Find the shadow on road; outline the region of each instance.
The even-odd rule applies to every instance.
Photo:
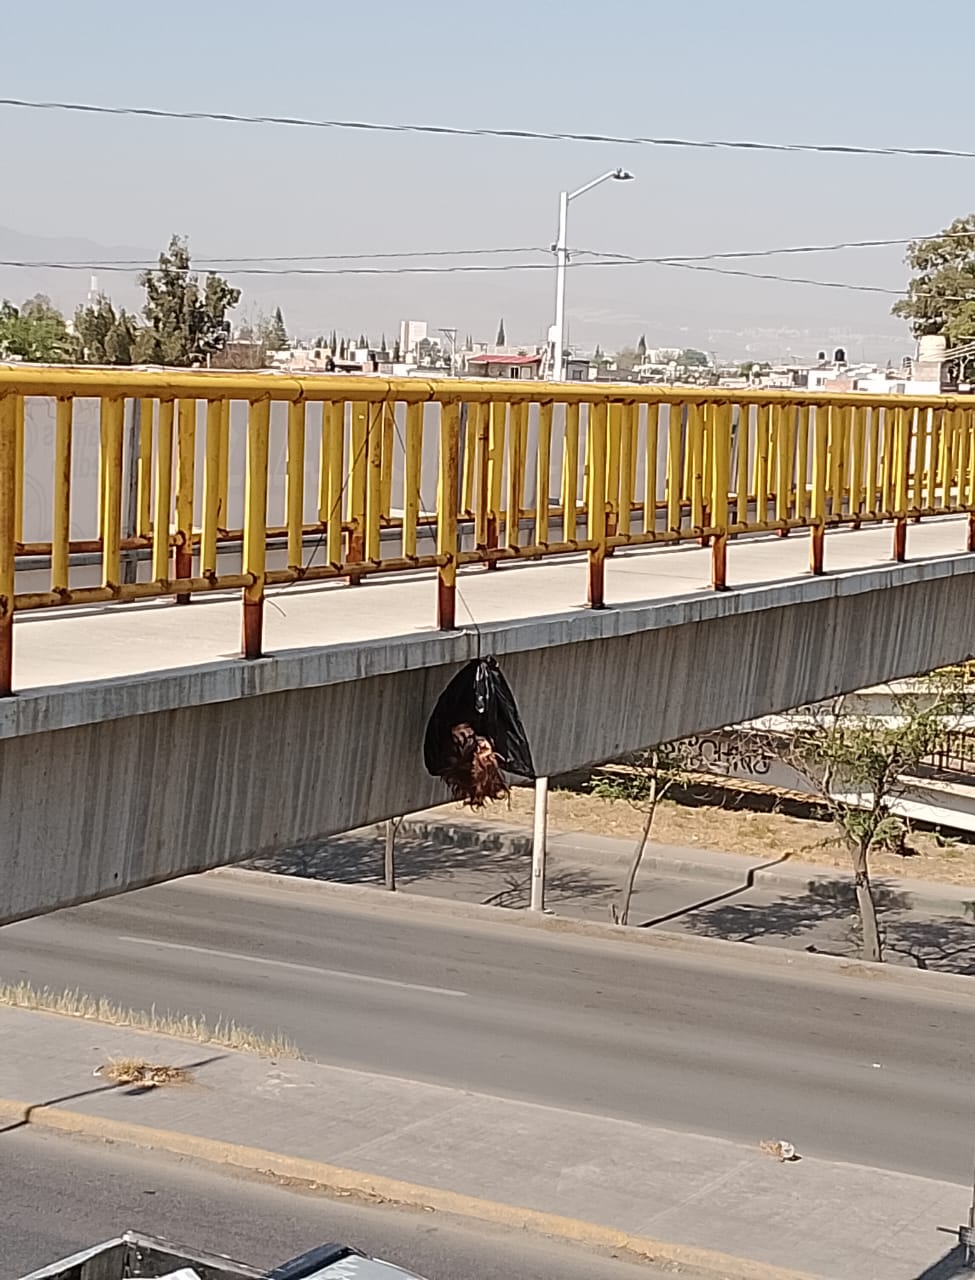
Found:
[[[958,1245],[945,1256],[916,1276],[914,1280],[955,1280],[956,1277],[969,1276],[973,1274],[972,1268],[966,1263],[964,1246]]]
[[[812,946],[808,949],[850,956],[859,953],[859,930],[855,894],[851,878],[810,882],[805,892],[794,893],[765,904],[738,903],[697,910],[686,918],[686,928],[697,935],[743,942],[755,942],[796,937],[826,925],[839,926],[837,938],[829,947]],[[911,961],[917,968],[975,975],[975,922],[965,917],[921,917],[914,914],[911,898],[880,881],[874,882],[874,895],[887,953]],[[967,915],[973,916],[973,904],[964,904]]]
[[[413,829],[397,832],[395,859],[397,883],[405,885],[434,880],[461,885],[465,880],[471,889],[471,898],[488,904],[514,908],[526,906],[530,895],[530,840],[512,850],[502,838],[451,828],[449,848],[440,833],[436,838]],[[261,857],[245,864],[260,871],[351,884],[377,884],[383,881],[383,842],[377,835],[364,831],[301,843],[277,854]],[[618,881],[586,870],[553,870],[546,881],[546,897],[551,904],[575,898],[584,899],[618,890]],[[491,881],[491,891],[484,895],[480,876]]]
[[[785,862],[791,855],[787,853],[775,859],[749,868],[743,881],[740,885],[704,900],[670,912],[641,923],[638,927],[647,929],[685,917],[693,913],[737,897],[755,887],[755,878],[758,872],[768,869]]]

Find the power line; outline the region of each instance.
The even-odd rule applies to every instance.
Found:
[[[302,264],[321,262],[362,262],[401,259],[517,255],[533,253],[547,255],[551,250],[538,246],[518,246],[446,250],[440,249],[351,253],[196,257],[186,270],[190,271],[199,266],[217,267],[232,274],[248,274],[250,265],[275,263]],[[922,236],[857,240],[740,251],[718,251],[701,254],[640,257],[615,252],[572,249],[573,258],[585,257],[599,260],[606,264],[612,262],[661,265],[822,253],[853,249],[900,246],[928,239],[975,238],[974,232],[946,232]],[[34,268],[116,271],[140,270],[159,271],[158,260],[134,259],[111,259],[103,261],[83,260],[52,261],[42,260],[9,260],[0,262],[0,266]],[[305,267],[295,267],[291,272],[257,269],[252,274],[300,274]],[[505,264],[503,269],[542,268],[547,264],[514,264]],[[461,264],[448,270],[465,269],[465,264]]]
[[[537,271],[551,272],[550,263],[503,263],[498,265],[482,264],[457,264],[441,266],[270,268],[250,267],[226,271],[229,276],[286,277],[314,277],[368,276],[388,278],[392,276],[506,273]],[[596,268],[659,266],[703,271],[730,276],[751,278],[858,292],[879,293],[894,296],[905,296],[906,291],[878,286],[749,271],[727,267],[710,266],[705,263],[658,257],[631,257],[617,255],[609,259],[570,263],[568,268],[574,271]],[[0,268],[28,268],[35,269],[131,273],[132,267],[116,263],[82,263],[72,262],[0,260]],[[147,274],[159,274],[160,268],[146,268]]]
[[[959,232],[938,232],[927,235],[893,238],[852,240],[832,243],[803,245],[740,251],[724,251],[693,255],[668,255],[659,259],[660,263],[671,262],[699,262],[728,259],[744,259],[832,252],[850,249],[902,246],[933,239],[969,239],[975,242],[975,231]],[[631,255],[576,249],[572,253],[603,258],[618,258],[622,260],[632,260]]]
[[[349,130],[384,133],[567,142],[692,149],[713,149],[764,152],[975,159],[975,151],[935,147],[908,147],[896,146],[874,147],[842,144],[775,143],[750,140],[707,140],[646,136],[630,136],[562,131],[552,132],[526,129],[480,128],[424,124],[396,124],[365,121],[320,119],[275,115],[249,115],[226,112],[174,110],[145,107],[115,106],[87,103],[0,98],[0,106],[30,110],[68,112],[97,115],[255,125],[269,125],[324,130]]]
[[[414,250],[398,252],[351,253],[204,257],[195,257],[192,263],[225,267],[229,264],[287,263],[381,260],[385,259],[478,256],[508,254],[547,253],[548,250],[535,246],[480,248],[449,250]],[[158,269],[158,261],[148,262],[143,259],[112,259],[112,266],[148,269]],[[88,268],[92,265],[88,262],[64,263]]]

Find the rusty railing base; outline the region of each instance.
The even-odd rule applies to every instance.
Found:
[[[260,659],[263,655],[262,641],[263,635],[263,618],[264,602],[263,597],[257,601],[243,600],[242,623],[242,658],[249,660]]]

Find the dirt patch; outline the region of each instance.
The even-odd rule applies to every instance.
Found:
[[[658,808],[652,834],[653,842],[757,857],[790,855],[801,861],[849,871],[849,856],[836,843],[835,829],[829,822],[734,807],[730,798],[726,804],[682,803],[667,798]],[[875,876],[906,877],[975,886],[975,846],[922,831],[913,831],[908,840],[911,857],[877,851],[870,861]],[[644,819],[639,811],[626,801],[601,799],[578,790],[550,790],[548,819],[555,830],[584,832],[624,839],[638,837]],[[530,824],[534,797],[528,788],[514,788],[509,802],[490,806],[479,817]]]

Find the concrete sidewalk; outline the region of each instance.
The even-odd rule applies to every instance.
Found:
[[[424,1187],[490,1201],[513,1228],[525,1221],[510,1206],[558,1215],[619,1232],[727,1254],[832,1280],[935,1280],[940,1260],[952,1255],[952,1239],[937,1232],[939,1226],[954,1227],[967,1216],[969,1189],[890,1172],[810,1159],[784,1164],[759,1152],[761,1139],[788,1139],[790,1134],[756,1133],[753,1147],[636,1124],[297,1060],[267,1061],[251,1055],[45,1014],[0,1008],[0,1098],[69,1110],[36,1113],[31,1122],[125,1140],[119,1125],[132,1124],[163,1132],[143,1138],[148,1145],[189,1153],[171,1134],[202,1139],[192,1150],[206,1158],[279,1174],[289,1168],[266,1153],[358,1170],[372,1179],[392,1178],[416,1186],[398,1196],[407,1203],[429,1204]],[[195,1083],[147,1092],[107,1087],[92,1071],[113,1055],[191,1067]],[[0,1102],[0,1154],[4,1129],[23,1122],[23,1114]],[[260,1150],[238,1159],[225,1144]],[[775,1274],[746,1269],[709,1274]],[[327,1171],[314,1179],[328,1186]]]

